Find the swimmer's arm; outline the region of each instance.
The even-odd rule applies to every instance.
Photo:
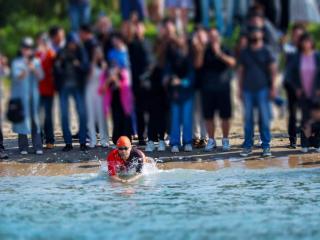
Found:
[[[139,172],[138,174],[126,180],[126,183],[130,183],[135,181],[141,178],[142,176],[141,172],[140,174]]]
[[[123,183],[127,183],[128,181],[125,179],[119,178],[121,177],[114,175],[116,176],[110,176],[111,180]]]

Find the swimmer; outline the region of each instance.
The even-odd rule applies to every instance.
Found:
[[[107,162],[108,172],[111,179],[123,183],[129,183],[138,180],[142,175],[142,169],[146,158],[143,152],[137,149],[132,147],[131,143],[128,137],[122,136],[118,139],[116,144],[117,148],[113,150],[108,154],[107,158]],[[128,178],[124,177],[129,175],[131,176]]]

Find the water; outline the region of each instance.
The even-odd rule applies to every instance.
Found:
[[[137,183],[126,185],[110,182],[104,174],[81,174],[65,176],[46,176],[2,177],[0,187],[0,239],[161,239],[306,239],[320,239],[320,168],[306,169],[266,169],[252,170],[237,168],[222,169],[217,171],[179,170],[157,171],[150,165],[146,176]]]

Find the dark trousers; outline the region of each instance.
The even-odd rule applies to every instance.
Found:
[[[33,118],[31,119],[32,123],[32,128],[31,132],[32,144],[35,151],[40,150],[42,150],[42,146],[41,135],[38,131],[38,130]],[[18,134],[18,146],[20,151],[28,151],[29,145],[28,135],[26,134]]]
[[[86,135],[87,131],[86,124],[87,123],[86,116],[86,111],[83,92],[82,90],[77,88],[78,87],[64,87],[59,91],[60,102],[61,120],[64,142],[65,140],[65,144],[72,144],[72,135],[69,126],[69,97],[71,96],[74,98],[78,115],[79,123],[79,140],[80,144],[85,144],[86,142]]]
[[[297,127],[297,113],[299,102],[296,96],[295,89],[291,86],[288,84],[286,84],[285,87],[287,96],[288,104],[288,111],[289,115],[288,120],[288,129],[289,139],[291,143],[296,143]]]
[[[310,138],[307,138],[304,133],[303,129],[305,126],[305,125],[310,118],[311,110],[311,106],[312,100],[305,97],[301,97],[301,99],[299,99],[299,104],[301,108],[302,113],[301,130],[301,147],[309,147],[310,145]],[[312,143],[314,143],[313,141]]]
[[[3,142],[3,136],[2,127],[2,123],[0,126],[0,149],[4,149]]]
[[[41,96],[40,101],[40,108],[44,110],[44,121],[42,125],[46,145],[47,144],[54,144],[55,139],[54,138],[53,115],[52,117],[53,107],[53,103],[54,97],[52,96]]]
[[[120,91],[116,90],[113,93],[111,106],[112,110],[113,129],[112,140],[115,145],[117,141],[120,136],[126,136],[130,139],[131,139],[132,131],[132,122],[131,115],[126,115],[121,104],[119,92]]]
[[[148,139],[152,141],[164,140],[164,136],[166,131],[167,112],[166,103],[166,97],[164,96],[156,95],[150,99],[149,104],[150,104],[148,108],[149,110],[149,116],[148,135]]]
[[[147,104],[148,100],[146,95],[148,94],[145,92],[135,92],[135,109],[137,124],[137,131],[139,140],[144,140],[144,135],[146,127],[145,115],[147,112]]]

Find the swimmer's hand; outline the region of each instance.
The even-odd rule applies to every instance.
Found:
[[[125,179],[123,179],[117,176],[111,176],[111,178],[110,176],[111,180],[123,183],[127,183],[128,181]]]
[[[127,183],[130,183],[135,181],[141,178],[142,176],[142,174],[138,174],[134,176],[133,177],[126,180]]]
[[[110,178],[115,181],[123,183],[130,183],[135,181],[139,179],[142,175],[143,174],[138,174],[128,179],[123,179],[117,176],[111,176]]]

